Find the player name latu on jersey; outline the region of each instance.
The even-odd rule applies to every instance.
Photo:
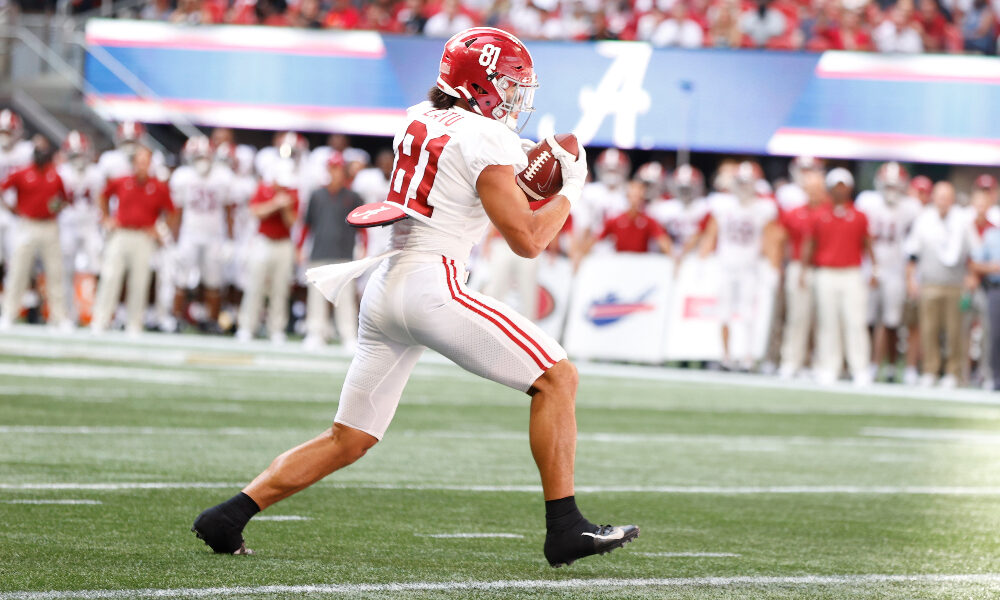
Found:
[[[399,204],[410,217],[393,225],[393,248],[440,254],[465,262],[472,247],[482,239],[489,222],[479,198],[476,185],[482,171],[490,165],[511,165],[515,174],[527,166],[527,157],[521,148],[519,137],[502,123],[459,108],[435,109],[430,102],[423,102],[408,109],[406,126],[395,135],[393,142],[395,158],[387,200]]]

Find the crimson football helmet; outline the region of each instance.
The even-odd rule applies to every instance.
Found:
[[[117,126],[115,137],[115,145],[118,147],[128,143],[139,144],[146,133],[146,127],[141,123],[133,121],[125,121]]]
[[[21,138],[23,134],[23,124],[18,114],[9,109],[0,110],[0,147],[7,149],[11,148],[17,140]]]
[[[510,33],[492,27],[474,27],[458,33],[447,41],[442,55],[436,84],[439,89],[450,96],[465,99],[477,114],[502,122],[511,129],[519,132],[527,124],[527,115],[518,126],[519,117],[523,112],[529,116],[534,109],[533,103],[534,93],[538,86],[530,53],[521,41]]]
[[[822,171],[824,168],[824,160],[810,156],[799,156],[792,160],[789,167],[789,173],[794,183],[801,186],[802,184],[801,178],[803,174],[808,171]]]
[[[654,161],[643,164],[637,169],[635,178],[647,185],[647,198],[653,201],[663,195],[667,188],[668,173],[661,163]]]
[[[631,163],[628,155],[624,152],[616,148],[608,148],[598,155],[594,165],[597,178],[600,182],[613,187],[620,185],[628,178],[631,168]]]
[[[703,195],[704,191],[704,177],[700,170],[688,164],[684,164],[676,168],[671,177],[669,184],[669,190],[672,196],[679,198],[684,202],[688,202]]]
[[[66,137],[61,146],[61,150],[66,157],[71,160],[79,156],[88,157],[92,155],[93,147],[87,135],[79,131],[73,129]]]
[[[993,191],[998,188],[998,184],[997,180],[993,175],[984,173],[977,177],[974,182],[974,189],[983,189]]]
[[[909,174],[905,168],[897,162],[892,161],[882,164],[876,174],[874,180],[876,190],[881,193],[887,202],[892,203],[896,202],[908,188],[909,182]]]

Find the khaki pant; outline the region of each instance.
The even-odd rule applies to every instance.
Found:
[[[274,240],[259,234],[252,242],[249,259],[249,274],[246,288],[239,312],[239,328],[252,333],[256,330],[260,322],[260,316],[266,296],[268,304],[268,333],[273,336],[283,334],[287,324],[288,314],[288,302],[294,265],[294,248],[290,239]]]
[[[945,339],[945,351],[947,358],[943,374],[961,378],[961,364],[966,355],[961,351],[962,331],[962,317],[960,303],[963,289],[959,286],[945,286],[925,285],[920,289],[919,308],[921,347],[923,358],[923,374],[936,377],[941,373],[942,359],[940,340],[942,333]]]
[[[142,230],[128,229],[118,229],[112,232],[105,249],[95,303],[92,326],[95,331],[101,331],[108,328],[119,300],[126,270],[128,274],[126,303],[127,311],[127,319],[126,330],[131,333],[137,333],[142,331],[144,312],[149,302],[149,290],[151,275],[151,260],[156,249],[156,242],[151,235]]]
[[[342,344],[346,346],[353,346],[357,339],[358,321],[358,308],[354,285],[346,285],[338,297],[334,312],[334,316],[337,333]],[[306,322],[307,336],[312,337],[326,341],[330,339],[330,311],[331,305],[315,285],[308,285]],[[343,261],[315,261],[309,263],[308,268],[312,268]]]
[[[5,285],[5,293],[1,316],[6,321],[14,321],[21,311],[23,297],[28,286],[36,257],[40,254],[46,278],[46,287],[50,322],[62,324],[67,322],[67,302],[58,223],[54,220],[37,220],[18,218],[15,222],[13,248]]]
[[[813,295],[814,275],[812,269],[807,269],[804,286],[802,282],[803,265],[797,261],[789,264],[786,270],[785,283],[785,321],[781,351],[781,373],[794,376],[804,365],[814,318],[814,306]]]
[[[817,367],[818,379],[824,383],[833,382],[839,377],[845,356],[852,376],[859,382],[869,379],[870,343],[866,321],[867,289],[860,268],[816,268],[815,273],[815,288],[817,311]]]

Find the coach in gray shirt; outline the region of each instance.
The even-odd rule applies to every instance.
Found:
[[[932,386],[941,374],[942,358],[940,338],[944,333],[946,360],[944,373],[939,382],[941,387],[954,387],[960,378],[962,361],[967,358],[967,353],[962,351],[961,319],[961,297],[968,268],[967,264],[970,253],[976,243],[971,220],[966,212],[955,205],[955,189],[949,182],[938,182],[933,188],[932,201],[916,219],[903,247],[910,258],[907,270],[909,294],[919,300],[919,323],[923,361],[921,385]]]
[[[345,163],[340,153],[334,151],[327,163],[329,180],[326,186],[316,189],[310,197],[303,223],[302,242],[310,235],[312,241],[307,268],[340,262],[353,260],[356,241],[356,230],[346,223],[346,218],[350,211],[362,204],[361,198],[348,187],[348,177]],[[314,285],[308,287],[305,347],[311,349],[322,347],[330,337],[330,304]],[[338,299],[335,311],[336,328],[341,342],[347,349],[353,349],[356,342],[358,322],[357,301],[353,286],[346,286]]]

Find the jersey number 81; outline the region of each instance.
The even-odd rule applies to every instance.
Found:
[[[428,132],[426,125],[419,121],[412,121],[408,127],[396,151],[396,159],[387,200],[407,207],[427,217],[431,217],[434,209],[428,203],[428,197],[437,173],[440,154],[450,139],[450,135],[442,135],[427,141]],[[412,179],[417,173],[417,169],[426,154],[426,158],[419,184],[413,197],[407,197]]]

